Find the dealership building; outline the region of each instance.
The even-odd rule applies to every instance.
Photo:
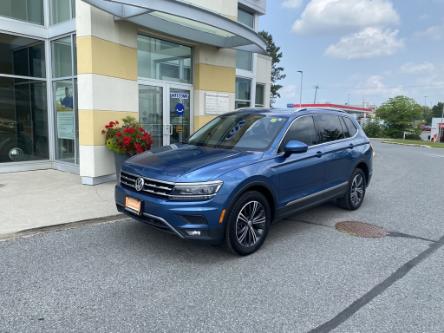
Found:
[[[265,0],[63,0],[0,0],[0,173],[51,168],[79,174],[83,184],[93,185],[114,179],[113,155],[106,149],[101,131],[107,122],[133,116],[151,133],[155,147],[179,142],[216,116],[241,107],[256,106],[268,106],[270,102],[271,59],[265,55],[266,44],[257,34],[259,16],[265,14],[266,4]]]

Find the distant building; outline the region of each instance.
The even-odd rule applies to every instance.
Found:
[[[331,104],[326,104],[288,104],[287,107],[292,108],[323,108],[336,109],[347,112],[352,115],[360,122],[365,122],[365,119],[370,118],[374,115],[375,107],[364,107],[348,105]]]
[[[444,118],[434,118],[433,117],[432,122],[430,137],[431,140],[436,140],[436,142],[444,142]]]

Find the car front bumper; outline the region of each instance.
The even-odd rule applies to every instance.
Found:
[[[224,206],[216,198],[210,200],[202,201],[191,201],[187,202],[179,201],[173,201],[141,193],[127,188],[120,185],[116,185],[115,190],[115,200],[118,211],[123,213],[132,218],[161,230],[171,233],[181,238],[186,239],[206,241],[214,243],[218,243],[222,241],[224,237],[224,224],[218,222]],[[125,197],[130,197],[141,201],[141,213],[137,214],[125,208]]]

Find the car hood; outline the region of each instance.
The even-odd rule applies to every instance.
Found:
[[[220,175],[227,172],[252,163],[259,160],[263,154],[262,152],[251,152],[186,145],[170,145],[159,149],[143,153],[135,156],[126,161],[123,167],[124,171],[130,172],[150,178],[176,182],[189,182],[214,180]]]

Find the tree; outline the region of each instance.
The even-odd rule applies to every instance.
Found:
[[[373,121],[364,125],[363,129],[367,136],[371,138],[380,138],[384,137],[384,127],[377,121]]]
[[[442,117],[444,104],[443,102],[438,102],[438,104],[432,107],[432,117],[435,118],[440,118]]]
[[[280,47],[276,46],[276,45],[271,34],[265,31],[262,31],[258,33],[264,40],[267,46],[266,48],[267,54],[271,57],[272,61],[271,86],[271,104],[273,104],[276,100],[280,96],[279,91],[283,86],[277,83],[277,82],[285,78],[287,76],[283,73],[284,69],[279,64],[283,55],[281,51]]]
[[[418,104],[412,99],[405,96],[396,96],[398,97],[391,98],[376,110],[376,116],[384,121],[384,124],[386,128],[385,132],[389,137],[398,138],[403,137],[404,132],[409,132],[418,135],[419,133],[419,129],[416,125],[423,115],[423,107]]]

